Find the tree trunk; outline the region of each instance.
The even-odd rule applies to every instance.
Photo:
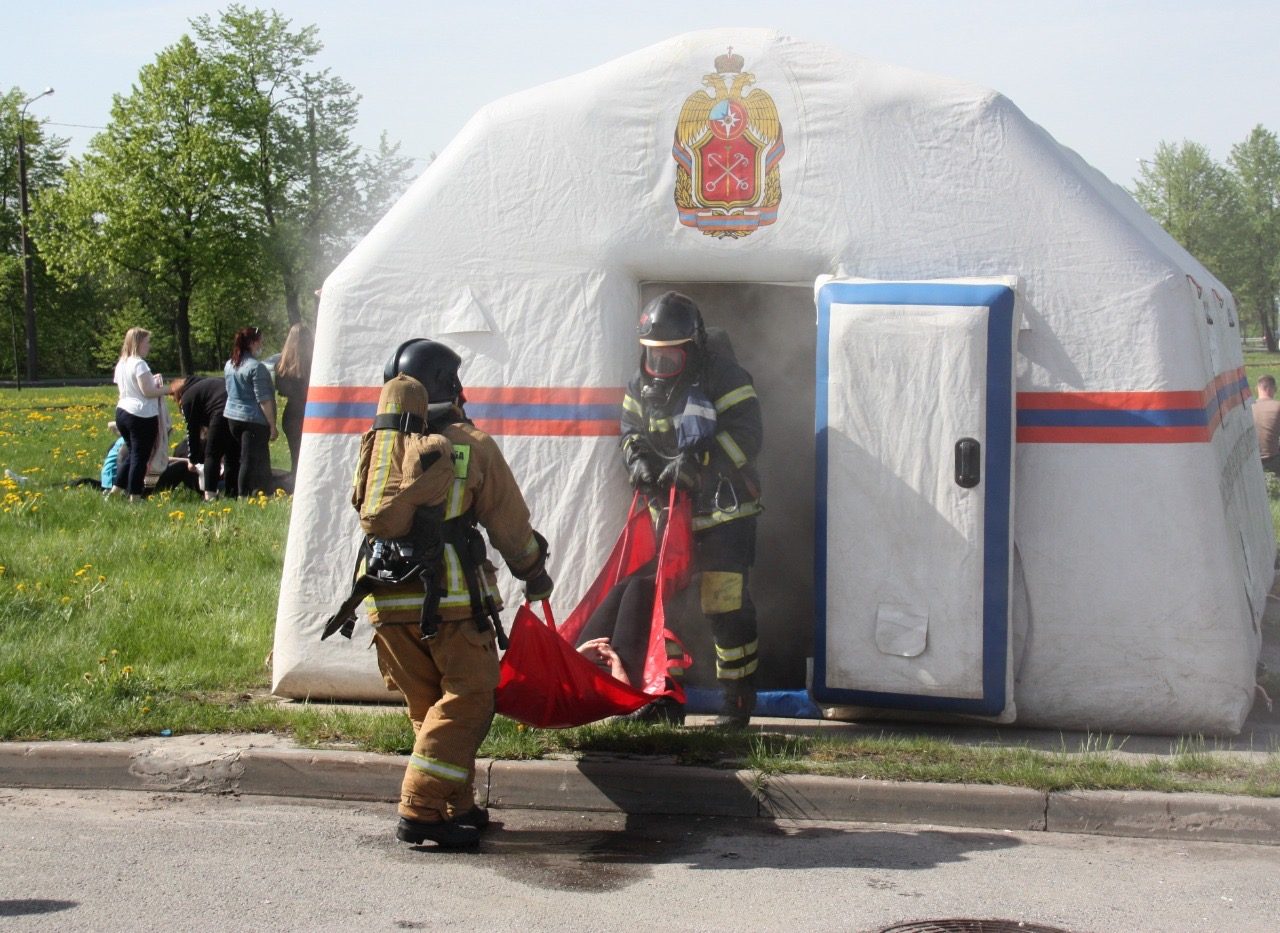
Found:
[[[1276,300],[1272,297],[1270,300],[1259,304],[1259,314],[1266,348],[1268,352],[1273,353],[1278,352],[1277,339],[1273,323],[1276,313]]]
[[[282,270],[282,274],[284,286],[286,306],[289,324],[302,323],[299,295],[299,288],[292,270]]]
[[[193,356],[191,349],[189,308],[193,289],[191,272],[184,270],[179,277],[180,284],[174,328],[179,358],[180,375],[189,377],[194,371]]]

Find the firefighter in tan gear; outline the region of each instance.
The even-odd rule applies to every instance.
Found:
[[[458,373],[461,359],[444,344],[419,338],[400,345],[384,370],[385,383],[372,440],[366,434],[353,498],[372,548],[394,546],[382,539],[410,535],[409,549],[428,566],[423,574],[388,573],[391,582],[373,586],[365,602],[374,631],[380,669],[390,689],[398,689],[406,698],[416,738],[401,787],[397,838],[415,844],[429,839],[446,848],[476,845],[489,813],[474,802],[475,754],[491,723],[499,671],[498,646],[501,600],[479,525],[533,601],[548,598],[553,584],[545,569],[547,543],[531,526],[528,508],[510,469],[494,440],[466,419]],[[406,430],[376,430],[379,423],[398,425]]]

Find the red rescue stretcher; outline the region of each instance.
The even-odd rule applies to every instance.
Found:
[[[668,598],[687,586],[692,566],[692,524],[689,498],[672,489],[660,547],[647,509],[638,495],[633,499],[626,522],[605,565],[577,607],[563,624],[556,626],[548,600],[543,602],[545,621],[538,618],[527,603],[520,606],[512,625],[508,648],[501,661],[496,711],[534,727],[563,728],[582,725],[612,716],[627,714],[664,695],[683,703],[685,695],[678,681],[667,676],[671,667],[687,668],[690,660],[681,643],[667,628],[665,606]],[[658,556],[652,617],[641,685],[635,686],[620,682],[576,650],[576,640],[590,617],[613,587],[651,561]],[[668,656],[668,642],[677,647],[676,656]]]

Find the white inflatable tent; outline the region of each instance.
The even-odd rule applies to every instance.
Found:
[[[865,60],[765,30],[717,30],[686,35],[485,107],[326,282],[274,643],[274,692],[287,697],[387,699],[363,622],[351,642],[317,636],[348,587],[358,532],[348,490],[357,445],[375,407],[383,361],[400,341],[418,335],[443,340],[463,355],[469,414],[499,440],[550,543],[561,614],[582,594],[620,527],[629,495],[615,440],[622,387],[638,361],[633,327],[642,300],[670,286],[693,294],[757,380],[766,422],[765,493],[753,590],[761,610],[762,687],[805,688],[827,707],[980,714],[1019,724],[1118,731],[1233,733],[1250,710],[1262,614],[1275,554],[1231,295],[1118,188],[1000,96],[980,87]]]

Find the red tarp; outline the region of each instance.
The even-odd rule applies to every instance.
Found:
[[[497,695],[497,712],[536,727],[559,728],[581,725],[611,716],[632,712],[659,696],[669,694],[683,702],[683,692],[678,683],[667,681],[668,666],[688,667],[688,656],[668,659],[666,641],[680,644],[665,626],[665,600],[688,584],[692,561],[692,531],[689,499],[672,489],[660,554],[651,628],[641,686],[630,686],[617,680],[575,650],[575,640],[596,608],[616,584],[652,560],[658,548],[651,518],[638,496],[633,500],[628,519],[602,571],[567,620],[557,629],[546,602],[547,623],[540,621],[527,604],[520,607],[512,626],[509,647],[503,657]]]

